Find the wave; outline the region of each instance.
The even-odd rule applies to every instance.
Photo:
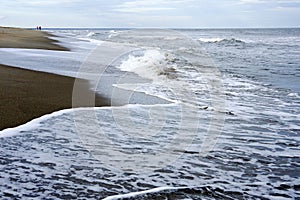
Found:
[[[26,123],[16,127],[12,128],[8,128],[1,131],[0,132],[0,138],[11,137],[20,135],[22,132],[31,130],[36,128],[40,126],[43,121],[46,121],[54,117],[56,117],[74,111],[74,109],[65,109],[63,110],[57,111],[40,117],[32,120]]]
[[[134,192],[126,194],[121,195],[117,195],[104,198],[103,200],[115,200],[119,199],[132,198],[143,195],[154,193],[158,193],[164,191],[169,191],[181,189],[185,189],[188,187],[182,187],[178,188],[174,187],[158,187],[160,188],[156,188],[152,189],[139,192]]]
[[[108,38],[111,38],[118,35],[119,33],[119,31],[111,30],[109,32]]]
[[[252,196],[247,193],[240,191],[225,191],[224,189],[207,185],[208,186],[188,187],[160,187],[148,190],[138,192],[134,192],[126,194],[116,195],[107,197],[101,200],[108,200],[131,199],[170,199],[167,197],[172,197],[172,199],[192,199],[201,197],[204,199],[208,198],[219,199],[227,199],[229,200],[246,198]]]
[[[209,43],[214,43],[222,41],[224,39],[218,38],[200,38],[198,39],[200,42]]]
[[[107,39],[108,37],[108,39],[118,35],[119,33],[120,35],[120,31],[111,30],[108,32],[94,32],[92,31],[88,33],[85,37],[89,39],[98,39],[102,40],[103,39]]]
[[[90,32],[85,36],[90,37],[97,35],[98,34],[94,32]]]
[[[77,38],[81,40],[90,42],[97,45],[101,45],[105,42],[104,41],[95,39],[87,38]]]
[[[127,60],[123,61],[121,65],[119,67],[122,71],[126,71],[133,72],[141,76],[142,77],[154,80],[157,80],[163,77],[171,79],[175,79],[177,77],[176,73],[177,63],[176,65],[176,60],[178,60],[175,56],[169,53],[160,51],[158,50],[147,50],[143,52],[136,52],[135,55],[130,54]]]
[[[18,136],[23,134],[24,132],[33,130],[38,128],[43,125],[44,122],[49,120],[50,119],[58,117],[63,115],[77,112],[82,111],[90,111],[94,112],[96,110],[106,110],[115,109],[113,110],[120,109],[131,109],[135,108],[144,107],[165,106],[167,106],[165,107],[177,105],[175,104],[156,104],[152,105],[134,104],[126,104],[126,105],[114,107],[108,107],[105,106],[101,107],[85,107],[73,108],[65,109],[53,112],[34,119],[16,127],[8,128],[5,129],[0,131],[0,138],[4,138]]]
[[[234,44],[246,44],[246,41],[240,40],[241,39],[229,38],[231,39],[225,38],[201,38],[197,40],[204,43],[214,43],[223,44],[227,45],[226,44],[230,45],[231,43],[231,45]]]
[[[291,97],[295,97],[299,98],[300,96],[298,93],[289,93],[288,96]]]

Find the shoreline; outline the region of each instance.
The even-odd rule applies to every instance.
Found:
[[[102,97],[94,92],[90,90],[90,86],[88,80],[82,80],[71,77],[54,74],[50,73],[31,70],[5,65],[0,63],[0,117],[0,131],[9,128],[13,128],[26,123],[34,119],[53,112],[65,109],[69,109],[75,107],[89,107],[91,106],[90,102],[83,101],[74,106],[72,100],[73,92],[73,88],[75,80],[80,90],[82,96],[88,99],[95,99],[95,106],[110,106],[110,100]],[[8,28],[0,27],[0,48],[15,48],[38,49],[64,51],[68,51],[70,50],[55,43],[59,42],[48,37],[55,36],[42,31],[21,29],[19,28]]]
[[[0,108],[0,114],[1,118],[0,123],[0,131],[9,128],[15,127],[47,114],[64,109],[73,108],[72,99],[74,82],[77,81],[77,87],[80,87],[81,95],[89,99],[94,98],[95,94],[95,106],[99,107],[102,106],[110,106],[110,101],[92,92],[89,88],[89,82],[85,80],[81,80],[71,77],[64,76],[43,72],[34,71],[25,69],[8,66],[0,64],[0,97],[1,101]],[[83,102],[81,104],[77,104],[73,107],[90,107],[89,102]]]

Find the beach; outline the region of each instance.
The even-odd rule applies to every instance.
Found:
[[[0,27],[0,48],[20,48],[39,49],[54,50],[67,51],[68,49],[62,46],[58,45],[58,41],[49,37],[54,36],[50,34],[42,31],[39,31],[31,30],[16,28]]]
[[[29,70],[0,64],[0,93],[1,105],[0,114],[1,118],[0,125],[0,130],[17,126],[25,123],[31,120],[56,111],[69,108],[72,108],[72,95],[75,78],[48,73]],[[0,48],[32,48],[54,50],[67,50],[67,48],[54,44],[55,40],[46,37],[51,35],[45,32],[12,28],[0,28]],[[78,80],[78,85],[83,93],[82,94],[87,97],[95,94],[89,90],[89,85],[88,81],[82,80]],[[95,101],[96,106],[109,105],[108,101],[96,94]],[[83,105],[75,105],[77,106],[83,107],[88,105],[81,104]]]
[[[299,187],[300,117],[299,56],[300,29],[195,29],[165,30],[139,30],[79,28],[51,28],[47,34],[36,30],[29,31],[38,41],[49,37],[60,41],[45,40],[42,49],[37,49],[41,44],[26,44],[19,40],[10,45],[2,38],[0,75],[1,121],[0,144],[0,199],[137,199],[141,200],[156,199],[294,199],[300,198]],[[70,51],[61,51],[59,45],[68,47]],[[19,37],[24,37],[23,30],[17,29]],[[54,50],[44,46],[53,45]],[[94,106],[92,99],[97,99]]]

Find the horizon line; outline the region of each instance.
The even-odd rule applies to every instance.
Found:
[[[300,27],[300,26],[298,27],[41,27],[44,29],[292,29],[290,28],[299,29]],[[36,27],[19,27],[29,29],[34,28]]]
[[[42,25],[42,29],[46,30],[49,29],[128,29],[171,29],[184,29],[188,30],[197,29],[299,29],[300,27],[277,27],[43,27]],[[0,27],[7,28],[15,28],[32,29],[36,29],[36,26],[31,27],[27,27],[9,26],[1,26],[0,24]]]

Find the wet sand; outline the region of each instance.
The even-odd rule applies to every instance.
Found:
[[[0,130],[11,127],[14,127],[25,123],[35,118],[60,110],[68,108],[72,108],[72,95],[75,78],[62,76],[54,74],[39,72],[18,68],[2,65],[0,65],[0,109]],[[88,99],[94,98],[93,92],[89,90],[89,85],[88,81],[77,79],[82,96]],[[95,106],[109,106],[109,101],[96,94],[95,101]],[[87,102],[82,101],[82,104],[77,104],[76,107],[81,107],[92,106]]]
[[[37,49],[58,50],[65,51],[69,50],[65,47],[59,45],[57,40],[48,37],[52,37],[54,36],[44,31],[32,30],[22,29],[18,28],[14,28],[0,27],[0,48],[22,48]]]
[[[47,73],[34,71],[3,65],[0,64],[0,130],[17,126],[25,123],[35,118],[63,109],[72,108],[72,95],[75,78],[63,76]],[[57,50],[69,50],[65,48],[53,43],[54,41],[46,37],[49,34],[39,31],[35,31],[10,28],[0,28],[0,48],[33,48]],[[88,81],[82,80],[77,80],[77,86],[81,92],[81,97],[89,99],[95,99],[95,106],[106,106],[110,105],[110,101],[98,95],[89,90],[89,85]],[[82,107],[91,106],[91,102],[81,101],[73,107]]]

